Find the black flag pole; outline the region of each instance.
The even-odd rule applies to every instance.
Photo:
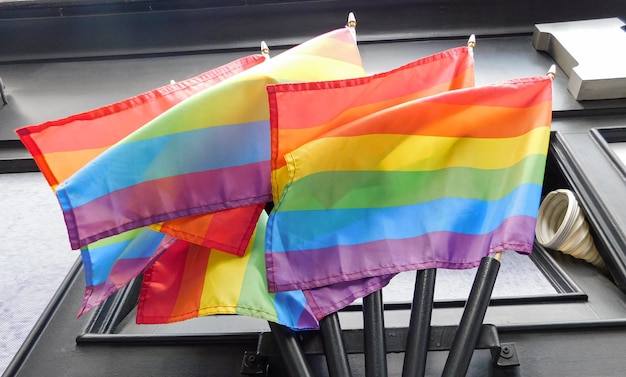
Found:
[[[470,362],[480,334],[482,325],[490,300],[500,266],[500,261],[502,252],[498,252],[492,257],[484,257],[481,261],[459,325],[451,346],[449,354],[443,371],[442,376],[447,377],[452,377],[465,376],[469,367]]]

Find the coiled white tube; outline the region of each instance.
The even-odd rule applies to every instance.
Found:
[[[536,227],[536,237],[539,244],[550,249],[557,250],[576,258],[584,260],[604,270],[606,267],[594,243],[589,230],[589,226],[581,209],[574,195],[570,190],[559,189],[549,193],[544,199],[539,209]]]

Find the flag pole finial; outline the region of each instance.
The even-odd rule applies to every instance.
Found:
[[[553,81],[556,77],[556,65],[554,64],[552,64],[546,75],[550,77]]]
[[[349,13],[346,26],[350,31],[356,43],[356,26],[357,24],[355,16],[353,12],[349,12]]]
[[[476,39],[475,34],[471,34],[468,40],[467,45],[469,49],[470,54],[473,56],[473,51],[476,45]]]
[[[261,47],[260,49],[262,54],[266,59],[270,58],[269,53],[269,48],[265,41],[261,41]]]
[[[355,16],[353,12],[349,12],[349,13],[346,26],[353,29],[356,28],[357,23],[356,20]]]

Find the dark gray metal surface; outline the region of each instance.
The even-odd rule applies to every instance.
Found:
[[[0,7],[0,61],[29,60],[47,58],[82,58],[86,57],[199,52],[257,48],[260,39],[265,39],[270,46],[293,45],[323,30],[334,28],[346,21],[348,12],[355,12],[362,41],[372,41],[453,37],[474,33],[478,36],[517,33],[532,33],[533,24],[587,18],[626,17],[626,7],[621,0],[604,0],[595,2],[592,8],[582,1],[556,0],[499,1],[485,0],[464,1],[452,0],[387,0],[382,4],[376,0],[316,0],[312,1],[254,0],[162,0],[128,1],[120,0],[84,1],[35,0]]]
[[[10,104],[0,108],[0,140],[18,140],[13,130],[24,126],[61,118],[107,105],[169,83],[172,79],[177,81],[191,77],[250,53],[256,53],[256,51],[230,52],[178,56],[106,60],[59,62],[15,63],[0,65],[0,70]],[[554,62],[548,54],[536,51],[532,46],[532,37],[528,36],[478,38],[475,55],[477,86],[514,78],[544,74]],[[418,41],[370,44],[362,44],[360,48],[365,67],[369,74],[385,71],[436,52],[465,44],[469,35],[447,40]],[[567,77],[559,69],[555,83],[554,110],[558,112],[601,109],[620,109],[626,106],[626,100],[576,102],[567,90]],[[282,52],[270,46],[272,55]],[[331,29],[320,28],[317,33],[322,33]],[[358,37],[365,26],[358,26]]]

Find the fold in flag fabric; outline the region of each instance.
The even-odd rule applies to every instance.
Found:
[[[404,102],[452,90],[474,86],[474,62],[468,47],[458,47],[434,54],[417,60],[393,70],[366,77],[344,80],[339,84],[333,82],[301,83],[268,86],[268,95],[270,107],[272,183],[275,204],[284,186],[287,176],[284,155],[309,141],[313,140],[339,125]]]
[[[158,232],[148,227],[143,227],[99,240],[81,248],[81,255],[85,272],[85,280],[86,284],[83,301],[79,316],[103,302],[111,295],[141,274],[172,245],[180,240],[162,232]],[[183,218],[182,220],[192,225],[196,219],[200,226],[205,226],[207,216],[211,220],[207,234],[217,234],[220,239],[228,241],[224,246],[229,248],[229,253],[238,256],[242,256],[248,245],[246,240],[250,239],[255,226],[250,229],[238,227],[232,227],[229,221],[230,217],[239,215],[235,209],[222,211],[212,214],[194,216],[198,219]],[[231,246],[242,244],[242,253],[233,253]],[[259,206],[257,214],[262,212],[264,206]],[[218,244],[212,235],[213,245]]]
[[[86,245],[99,239],[139,227],[184,217],[250,205],[257,205],[271,200],[269,121],[266,84],[341,79],[363,76],[364,72],[356,43],[349,30],[344,28],[322,35],[284,52],[273,58],[220,82],[172,107],[99,155],[57,186],[56,192],[63,211],[71,243],[74,247]],[[241,216],[233,226],[247,227],[256,223],[258,213],[254,216]]]
[[[203,214],[184,217],[151,225],[150,228],[185,241],[212,248],[216,248],[224,252],[240,256],[244,253],[256,224],[255,220],[264,209],[265,203],[251,205]],[[240,218],[251,219],[247,223],[241,223]]]
[[[266,249],[268,287],[271,292],[319,287],[336,283],[410,270],[432,268],[470,268],[478,265],[483,256],[503,250],[531,253],[550,133],[552,98],[552,80],[545,76],[508,81],[497,85],[456,90],[406,102],[345,123],[284,156],[290,178],[268,221]],[[324,90],[317,90],[316,95],[324,96]]]
[[[172,237],[145,227],[125,232],[117,236],[103,239],[81,249],[81,255],[85,272],[85,280],[86,286],[82,306],[79,312],[79,316],[97,306],[122,287],[126,285],[133,279],[145,271],[164,252],[178,240]]]
[[[54,190],[58,184],[68,178],[94,158],[136,130],[162,113],[191,96],[209,88],[217,83],[244,71],[265,61],[265,56],[258,54],[238,59],[189,79],[161,87],[115,103],[83,113],[37,125],[20,128],[16,131],[23,143],[32,155],[47,181]],[[153,225],[154,229],[179,238],[239,255],[243,253],[255,224],[254,221],[250,226],[236,228],[226,225],[232,217],[243,216],[257,217],[263,207],[256,206],[236,209],[180,219],[172,222],[161,223]],[[119,245],[127,245],[127,235],[119,239]],[[72,242],[73,249],[80,247],[80,243]],[[116,244],[116,240],[111,240],[110,245]],[[89,251],[83,248],[83,255]]]
[[[137,324],[157,324],[170,323],[203,316],[219,314],[234,314],[254,317],[282,324],[295,329],[307,329],[318,328],[319,323],[309,308],[304,294],[300,291],[269,293],[265,273],[264,244],[267,215],[264,211],[259,218],[257,227],[244,256],[239,257],[183,241],[177,241],[145,272],[136,317]]]

